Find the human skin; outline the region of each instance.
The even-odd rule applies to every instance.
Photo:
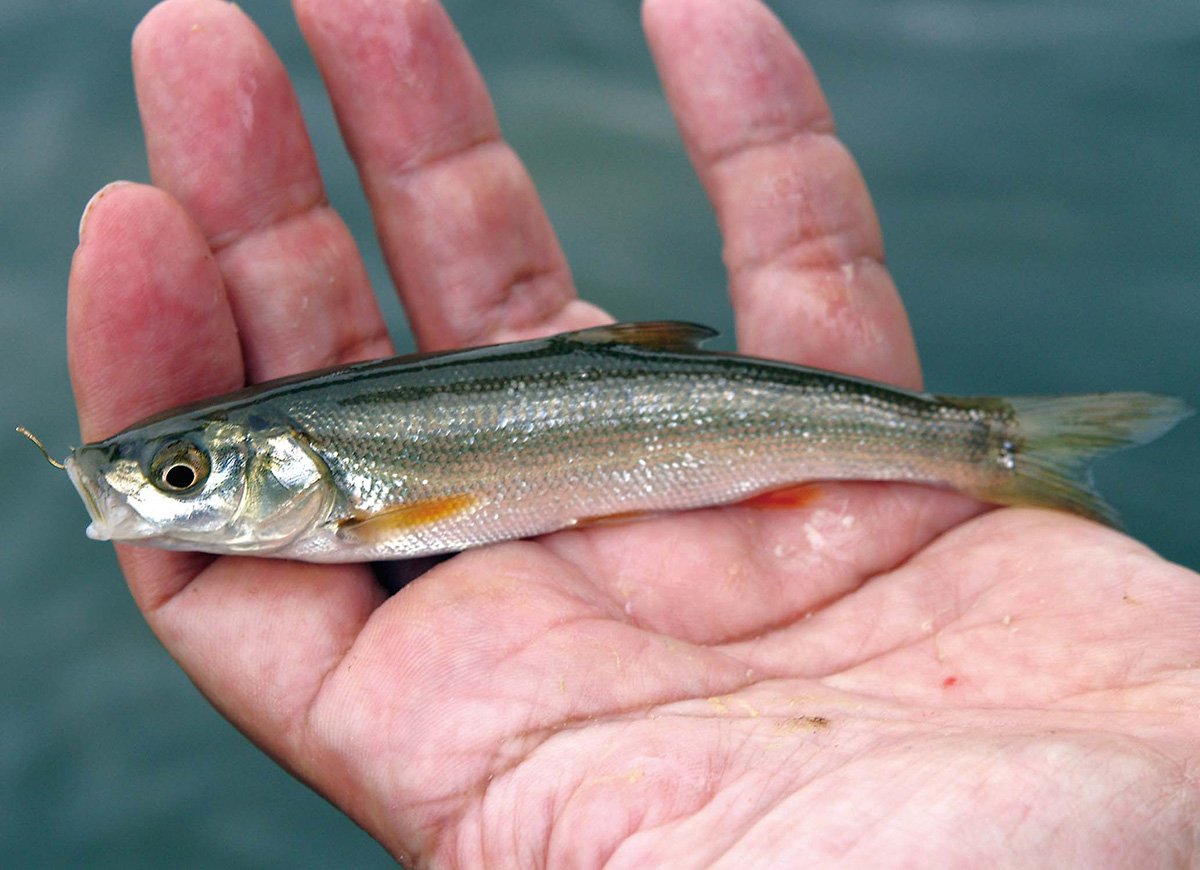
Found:
[[[1200,738],[1200,578],[1107,527],[1050,511],[986,508],[953,493],[906,485],[820,484],[804,505],[713,509],[481,548],[444,561],[389,598],[368,565],[320,565],[116,547],[133,595],[157,636],[208,699],[263,750],[349,815],[404,863],[421,866],[795,866],[800,860],[861,865],[1160,866],[1198,861],[1197,761]],[[169,0],[149,13],[133,39],[135,77],[154,186],[110,185],[88,205],[71,273],[68,318],[70,364],[84,439],[98,440],[152,412],[284,374],[389,354],[392,347],[352,238],[327,202],[285,69],[239,8],[216,0]],[[861,176],[841,143],[812,70],[778,22],[757,0],[646,0],[644,26],[686,148],[719,218],[741,350],[918,388],[919,366],[901,302],[883,264],[880,232]],[[502,140],[482,81],[443,10],[431,0],[295,0],[296,14],[321,70],[374,214],[383,250],[420,347],[436,349],[536,336],[603,323],[608,315],[576,297],[567,265],[525,170]]]

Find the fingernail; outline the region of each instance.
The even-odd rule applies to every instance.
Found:
[[[88,217],[94,205],[109,192],[119,187],[127,186],[133,184],[133,182],[122,180],[117,180],[107,184],[99,190],[90,198],[85,207],[81,216],[78,229],[79,242],[82,244],[85,227]]]

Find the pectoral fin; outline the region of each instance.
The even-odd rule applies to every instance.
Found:
[[[365,543],[376,543],[401,536],[414,529],[466,513],[479,503],[477,496],[462,494],[405,503],[374,513],[353,516],[338,523],[338,536]]]

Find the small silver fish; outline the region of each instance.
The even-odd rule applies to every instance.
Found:
[[[715,331],[690,323],[658,322],[604,326],[537,340],[358,364],[268,383],[149,418],[106,440],[76,448],[64,463],[92,518],[88,536],[167,548],[339,562],[429,555],[545,533],[596,520],[733,503],[808,481],[842,479],[909,481],[950,487],[990,502],[1050,507],[1115,525],[1115,515],[1092,488],[1085,463],[1102,453],[1153,439],[1191,412],[1181,400],[1139,392],[1041,398],[961,398],[927,395],[806,367],[699,349]]]

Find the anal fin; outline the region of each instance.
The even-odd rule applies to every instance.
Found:
[[[793,509],[803,507],[813,503],[822,495],[822,488],[816,483],[802,483],[759,493],[741,501],[736,502],[734,506],[764,509]]]

